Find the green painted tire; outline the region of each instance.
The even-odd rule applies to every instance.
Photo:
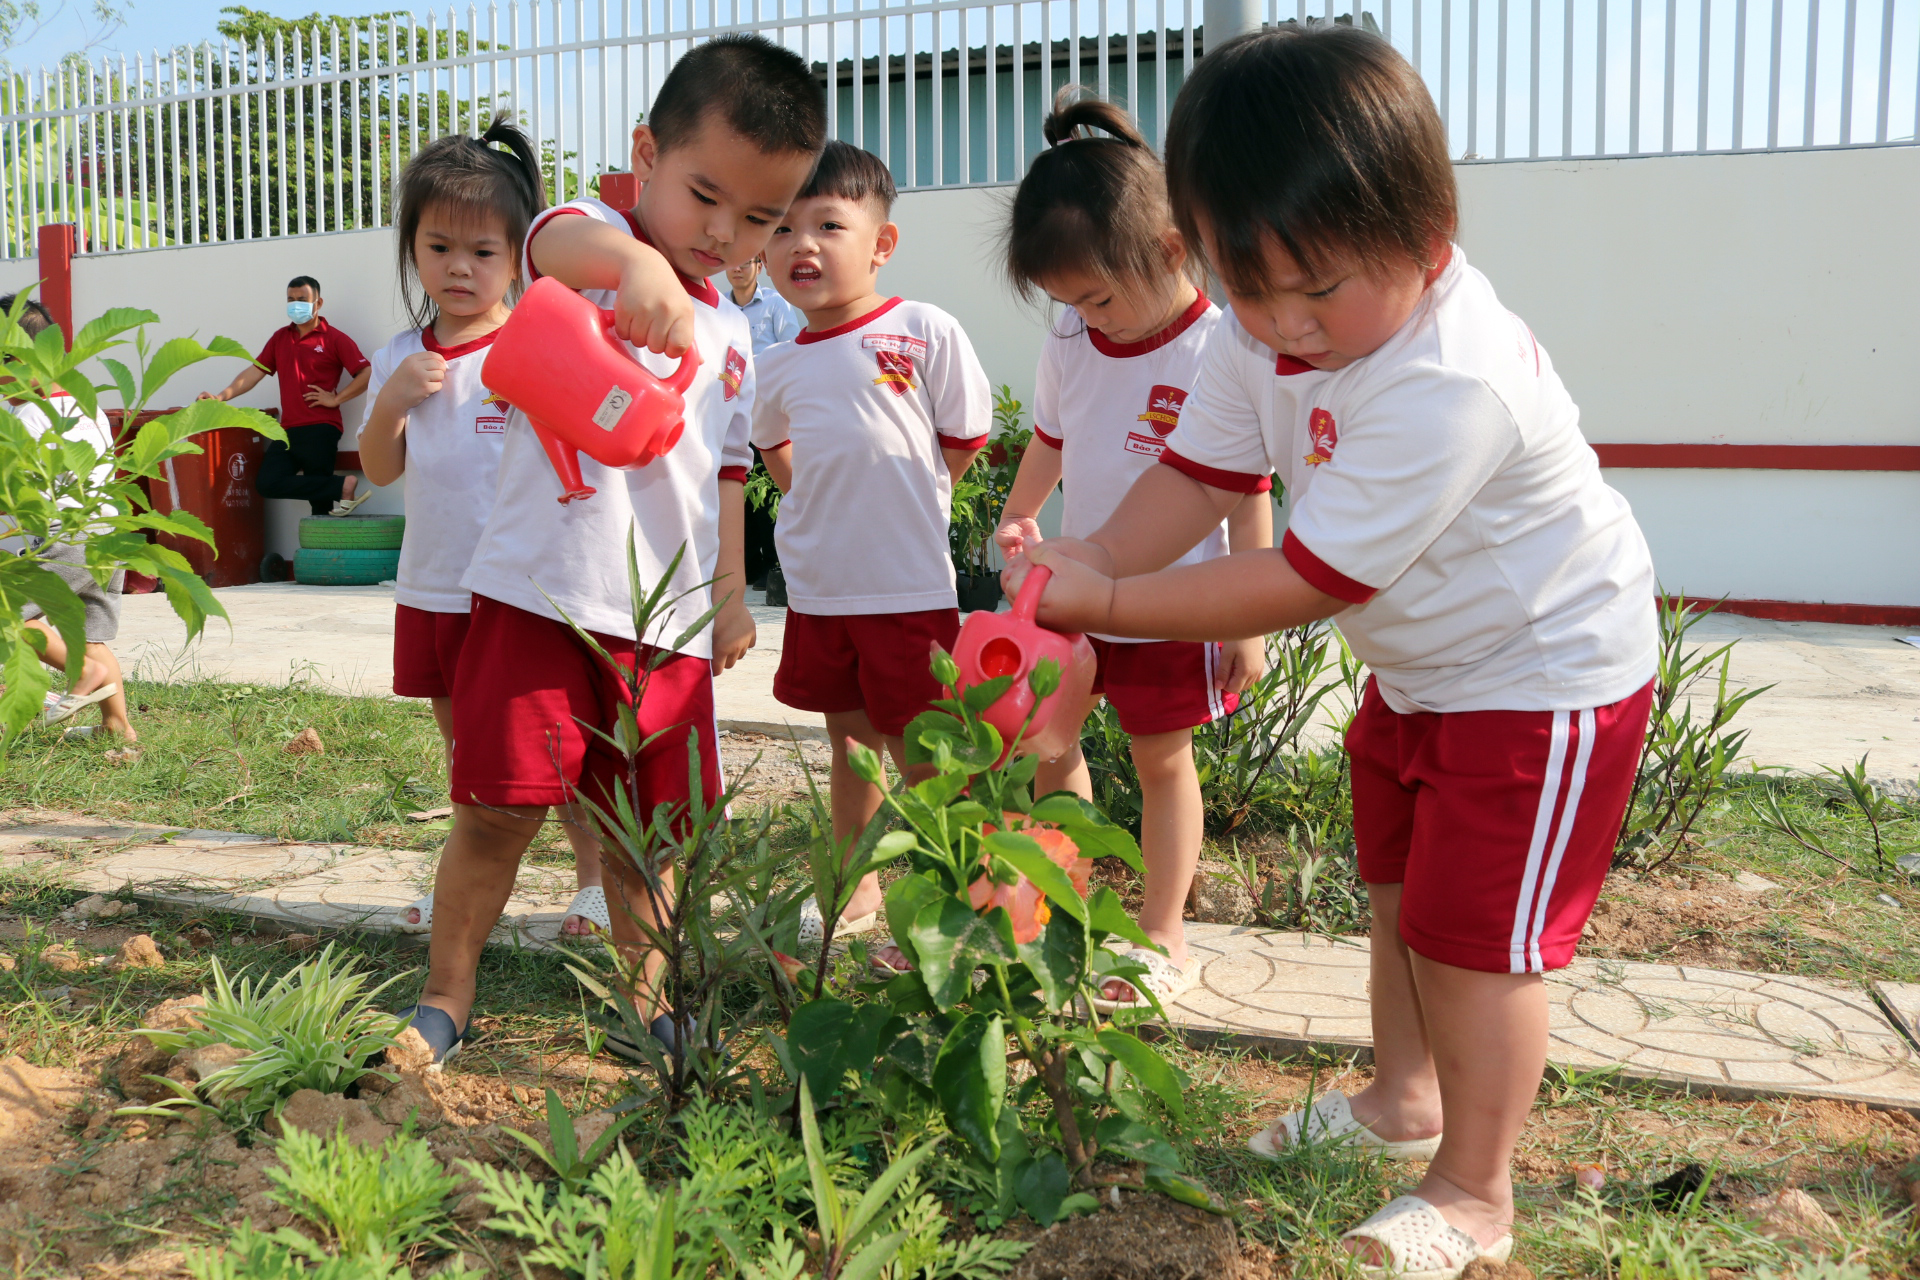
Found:
[[[301,519],[299,529],[299,546],[304,549],[340,549],[395,550],[402,545],[406,517],[399,515],[352,515],[343,517],[309,517]]]
[[[294,579],[303,585],[371,585],[396,578],[400,552],[396,549],[327,549],[301,548],[293,559]]]

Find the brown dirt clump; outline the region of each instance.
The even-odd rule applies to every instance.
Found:
[[[1010,1280],[1266,1280],[1276,1274],[1273,1254],[1261,1246],[1241,1246],[1231,1221],[1152,1193],[1122,1193],[1120,1208],[1104,1205],[1099,1212],[1073,1216],[1035,1234],[1032,1247],[1010,1274]],[[1019,1235],[1017,1227],[1003,1234]]]
[[[1581,938],[1581,955],[1621,959],[1648,959],[1721,968],[1755,969],[1768,967],[1767,958],[1743,943],[1740,935],[1745,926],[1769,918],[1773,906],[1764,895],[1743,892],[1724,876],[1702,871],[1640,876],[1619,873],[1610,877]]]
[[[1479,1258],[1469,1263],[1462,1273],[1461,1280],[1535,1280],[1534,1273],[1528,1268],[1518,1262],[1510,1261],[1503,1263],[1486,1258]]]

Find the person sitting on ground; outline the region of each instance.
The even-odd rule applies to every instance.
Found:
[[[103,586],[86,566],[84,547],[70,543],[31,540],[43,564],[67,583],[85,607],[86,650],[82,675],[64,694],[48,692],[42,722],[51,725],[66,720],[87,706],[100,706],[103,730],[130,743],[138,737],[129,720],[121,670],[109,643],[117,637],[125,570],[117,568]],[[87,419],[71,396],[56,393],[50,401],[63,416],[80,420],[70,436],[88,439],[103,455],[113,448],[113,430],[102,413]],[[46,643],[39,656],[47,666],[64,671],[69,657],[64,639],[35,604],[26,606],[27,623],[44,634]],[[19,323],[28,336],[36,336],[54,324],[51,314],[37,301],[26,302]],[[14,414],[37,439],[52,426],[36,404],[13,405]],[[10,293],[0,298],[0,311],[11,313],[17,295]],[[111,478],[111,463],[103,463],[96,473],[96,481]],[[69,731],[76,736],[92,736],[92,725]]]
[[[253,365],[242,370],[224,390],[199,396],[228,402],[250,390],[268,374],[277,374],[280,391],[280,423],[288,439],[269,443],[258,474],[258,491],[263,497],[305,500],[315,516],[349,514],[371,496],[372,486],[363,487],[358,476],[335,474],[338,447],[344,428],[340,406],[364,393],[369,381],[370,364],[350,337],[332,326],[319,314],[324,303],[318,281],[302,274],[287,285],[286,308],[290,324],[273,333]],[[351,378],[343,388],[338,384],[343,372]]]

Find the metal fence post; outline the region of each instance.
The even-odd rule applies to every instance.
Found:
[[[1204,24],[1203,51],[1209,50],[1237,35],[1259,29],[1262,17],[1260,0],[1204,0],[1203,18]]]

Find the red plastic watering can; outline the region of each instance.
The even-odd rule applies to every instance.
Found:
[[[1033,713],[1016,753],[1055,759],[1076,742],[1081,725],[1060,712],[1062,706],[1083,706],[1090,694],[1097,666],[1096,655],[1084,634],[1051,631],[1034,621],[1037,608],[1052,570],[1036,565],[1029,572],[1008,615],[977,611],[969,614],[956,641],[954,655],[963,688],[1008,674],[1014,677],[1011,687],[984,712],[982,718],[996,728],[1004,742],[1011,743]],[[1037,707],[1027,679],[1040,661],[1051,658],[1061,669],[1061,682],[1055,692],[1040,700]]]
[[[579,451],[609,467],[639,469],[674,446],[683,431],[684,396],[701,363],[697,351],[690,348],[673,375],[663,381],[640,364],[613,330],[614,316],[552,278],[542,277],[529,288],[495,338],[480,374],[486,387],[526,414],[565,488],[560,503],[591,496],[596,490],[584,483],[578,460]]]

